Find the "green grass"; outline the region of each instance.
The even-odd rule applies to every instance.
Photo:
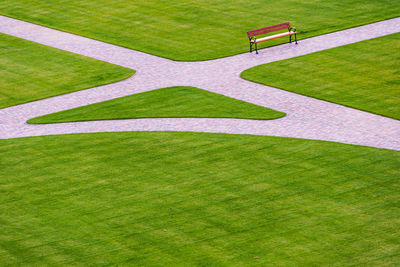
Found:
[[[241,76],[246,79],[301,94],[329,101],[393,118],[400,119],[400,55],[399,51],[400,43],[400,33],[345,46],[290,59],[257,66],[243,72]]]
[[[238,135],[181,133],[101,133],[52,136],[0,140],[0,262],[4,265],[89,265],[112,264],[146,266],[285,266],[289,265],[394,266],[399,264],[400,152],[380,149],[306,140]],[[289,20],[299,28],[303,38],[399,15],[400,8],[391,1],[265,1],[184,1],[81,1],[73,0],[52,2],[35,0],[3,0],[0,4],[0,13],[171,58],[182,60],[196,60],[220,57],[247,51],[245,31]],[[4,107],[115,81],[131,75],[133,71],[0,34],[0,104]],[[225,98],[199,89],[178,87],[158,90],[76,109],[73,119],[114,119],[125,115],[140,104],[144,116],[161,116],[167,112],[182,117],[191,112],[221,117],[232,112],[219,106],[224,102],[244,116],[250,116],[250,104]],[[377,71],[380,84],[390,83],[389,89],[397,86],[392,73],[384,71],[391,63],[378,61],[362,63],[365,79]],[[382,53],[394,51],[390,60],[398,60],[397,51],[387,46],[399,44],[396,35],[362,58],[380,59]],[[271,117],[274,111],[255,106],[256,117],[266,111]],[[319,83],[333,82],[329,71]],[[349,61],[356,61],[345,53],[339,54]],[[346,72],[354,70],[339,66],[339,71]],[[180,98],[179,112],[172,110],[171,105],[176,108]],[[149,96],[161,96],[153,103]],[[186,103],[188,98],[193,99],[191,108]],[[359,49],[351,49],[351,54],[357,54]],[[373,94],[364,90],[361,96]],[[208,106],[206,110],[195,110],[200,107]],[[385,98],[395,99],[384,92]],[[142,109],[151,104],[151,109]]]
[[[31,42],[6,35],[0,33],[0,108],[6,107],[80,90],[118,81],[133,75],[134,71],[129,69],[107,63],[56,49]]]
[[[1,169],[0,184],[0,260],[3,265],[61,265],[133,264],[137,266],[286,266],[290,265],[309,266],[394,266],[399,263],[400,152],[380,149],[306,140],[238,135],[181,133],[101,133],[40,137],[0,140]]]
[[[261,119],[273,119],[283,117],[285,113],[280,112],[256,105],[193,87],[169,87],[111,100],[77,108],[47,115],[39,117],[29,120],[29,123],[51,123],[96,120],[146,118],[191,117],[226,118]]]
[[[0,4],[0,14],[17,18],[85,36],[176,60],[204,60],[232,55],[248,51],[248,41],[246,31],[268,26],[288,21],[298,28],[300,39],[318,35],[394,17],[400,16],[400,5],[394,4],[393,0],[370,0],[366,1],[352,0],[331,1],[321,0],[305,0],[301,1],[289,0],[255,0],[250,2],[246,0],[227,1],[223,0],[215,0],[211,2],[206,0],[171,0],[167,1],[153,0],[114,0],[110,1],[96,0],[58,0],[56,5],[53,1],[35,0],[2,0]],[[263,47],[289,41],[285,37],[278,40],[262,43]]]

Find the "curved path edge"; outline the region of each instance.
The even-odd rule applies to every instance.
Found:
[[[299,45],[285,44],[261,50],[259,55],[247,53],[225,58],[200,62],[178,62],[150,55],[140,52],[52,29],[7,17],[0,16],[0,32],[39,43],[101,60],[137,70],[134,76],[123,81],[7,108],[0,110],[0,138],[10,138],[58,134],[98,132],[133,131],[184,131],[279,136],[329,141],[391,149],[400,151],[400,121],[274,88],[246,81],[240,78],[240,73],[253,66],[298,56],[395,33],[400,32],[400,17],[315,37],[300,41]],[[288,115],[284,118],[268,121],[229,119],[185,118],[121,120],[98,121],[37,125],[25,124],[31,118],[115,98],[170,86],[193,86],[284,112]]]

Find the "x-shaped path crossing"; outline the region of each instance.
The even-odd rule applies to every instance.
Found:
[[[11,107],[0,110],[0,138],[9,138],[57,134],[126,131],[186,131],[279,136],[331,141],[400,150],[400,121],[274,88],[250,82],[240,78],[240,73],[253,66],[294,57],[390,34],[400,32],[400,18],[393,19],[307,39],[299,41],[299,45],[285,44],[261,50],[259,55],[247,53],[220,59],[198,62],[177,62],[114,45],[51,29],[11,18],[0,16],[0,32],[46,45],[137,70],[137,74],[123,81]],[[288,115],[277,120],[256,120],[213,118],[156,118],[81,122],[38,125],[31,125],[26,123],[30,118],[133,94],[170,86],[192,86],[284,112]]]

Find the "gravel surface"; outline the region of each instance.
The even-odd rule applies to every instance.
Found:
[[[6,17],[0,15],[0,32],[126,67],[134,69],[138,72],[132,77],[120,82],[6,108],[0,110],[0,139],[57,134],[100,132],[131,131],[185,131],[280,136],[331,141],[390,149],[400,150],[400,121],[300,95],[243,80],[239,77],[241,72],[253,66],[307,54],[394,33],[400,32],[400,18],[393,19],[307,39],[299,41],[299,45],[285,44],[260,50],[258,56],[254,53],[247,53],[220,59],[198,62],[177,62],[136,51]],[[193,86],[284,112],[288,115],[279,119],[266,121],[237,119],[181,118],[115,120],[38,125],[25,124],[30,118],[124,96],[170,86]]]

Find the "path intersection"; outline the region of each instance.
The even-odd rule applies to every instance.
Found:
[[[400,18],[392,19],[302,40],[297,44],[285,44],[260,50],[258,55],[247,53],[220,59],[197,62],[178,62],[110,44],[63,32],[11,18],[0,16],[0,32],[14,36],[136,70],[136,74],[123,81],[6,108],[0,110],[0,139],[58,134],[127,131],[185,131],[278,136],[330,141],[376,147],[396,150],[400,150],[400,121],[267,86],[240,79],[240,72],[258,65],[294,57],[395,33],[400,32]],[[39,116],[120,97],[170,86],[192,86],[287,113],[285,117],[273,120],[258,120],[211,118],[159,118],[95,121],[36,125],[26,124],[27,120]]]

